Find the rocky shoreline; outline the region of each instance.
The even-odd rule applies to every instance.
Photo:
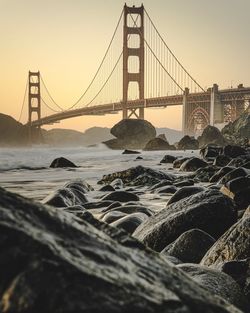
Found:
[[[99,181],[99,189],[94,191],[92,186],[83,180],[70,181],[40,202],[35,202],[0,188],[0,264],[0,312],[8,313],[17,312],[49,312],[172,312],[250,312],[250,158],[250,148],[233,145],[220,146],[216,145],[208,145],[200,150],[200,157],[189,157],[177,158],[169,153],[161,160],[155,160],[156,163],[168,163],[174,170],[160,170],[140,165],[118,172],[106,174]],[[143,195],[149,193],[161,198],[167,203],[158,213],[141,202]],[[76,166],[61,157],[50,165],[54,167]],[[94,200],[88,195],[96,191],[96,199]],[[131,153],[131,158],[139,158]]]

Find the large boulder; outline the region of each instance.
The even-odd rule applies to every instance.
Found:
[[[149,151],[166,150],[175,150],[175,146],[169,144],[168,141],[165,140],[161,138],[157,137],[152,139],[145,145],[144,150]]]
[[[199,263],[204,255],[215,242],[215,239],[205,232],[199,229],[192,229],[185,232],[181,235],[172,243],[165,248],[161,253],[166,253],[170,255],[175,257],[185,263]]]
[[[0,231],[1,235],[0,246],[0,300],[1,312],[12,313],[44,312],[49,313],[81,313],[86,312],[99,313],[103,312],[174,313],[182,312],[189,313],[241,313],[238,309],[221,298],[216,297],[188,277],[185,273],[163,258],[149,250],[122,231],[96,220],[89,214],[84,215],[80,218],[71,213],[36,203],[19,196],[10,193],[0,188]]]
[[[249,308],[246,298],[243,293],[240,287],[233,278],[226,274],[218,270],[213,269],[209,268],[196,264],[180,264],[176,266],[181,269],[191,276],[195,281],[208,290],[212,293],[220,296],[229,302],[233,304],[247,313]]]
[[[180,168],[180,171],[190,172],[191,171],[195,171],[200,168],[206,167],[208,165],[207,162],[199,158],[195,157],[191,158],[190,158],[183,162]]]
[[[245,259],[250,257],[250,216],[246,216],[241,219],[235,224],[218,240],[216,242],[206,254],[203,258],[201,262],[202,265],[216,267],[220,264],[224,262]]]
[[[117,138],[113,139],[104,142],[109,148],[114,149],[140,149],[144,148],[147,142],[152,139],[156,137],[156,131],[153,125],[149,122],[145,120],[139,119],[123,119],[111,128],[111,134]]]
[[[199,144],[197,140],[193,137],[191,137],[187,135],[186,135],[178,142],[177,147],[177,149],[182,150],[197,150],[199,148]]]
[[[206,145],[211,144],[223,145],[225,144],[225,140],[219,129],[213,126],[209,125],[203,130],[201,137],[198,137],[199,145],[201,147],[202,147]]]
[[[237,214],[232,200],[217,190],[210,189],[193,195],[178,201],[169,205],[140,225],[136,230],[133,236],[156,251],[161,251],[169,244],[175,240],[186,231],[195,228],[201,229],[216,239],[222,235],[227,229],[237,221]]]
[[[250,115],[248,111],[246,111],[238,118],[233,122],[231,122],[223,128],[221,132],[222,132],[223,136],[227,139],[227,141],[233,144],[245,144],[249,142],[250,136]]]

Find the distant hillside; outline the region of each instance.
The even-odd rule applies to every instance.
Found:
[[[110,139],[114,137],[110,134],[110,129],[101,127],[94,127],[87,129],[84,133],[77,131],[69,129],[54,129],[47,131],[43,130],[43,134],[44,142],[47,144],[55,146],[84,146],[101,143],[103,141]]]

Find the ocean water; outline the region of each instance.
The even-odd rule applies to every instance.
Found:
[[[94,187],[95,191],[88,195],[88,201],[96,201],[104,194],[97,191],[102,187],[96,183],[103,177],[103,175],[127,169],[134,166],[141,165],[164,171],[168,171],[180,176],[180,172],[169,169],[172,164],[160,164],[160,161],[165,154],[169,154],[179,156],[194,156],[198,152],[186,151],[142,151],[141,155],[144,160],[136,160],[137,155],[123,155],[121,150],[110,150],[103,144],[91,147],[74,147],[56,148],[40,146],[29,148],[0,148],[0,186],[8,190],[39,201],[43,199],[55,190],[63,186],[66,182],[76,179],[82,179],[86,181]],[[170,195],[160,196],[150,193],[145,193],[140,196],[141,202],[146,205],[159,209],[164,206]],[[58,157],[66,157],[80,167],[77,168],[65,168],[53,169],[49,167],[52,161]]]

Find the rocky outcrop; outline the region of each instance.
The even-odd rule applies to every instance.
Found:
[[[177,149],[182,150],[197,150],[199,147],[199,142],[193,137],[191,137],[187,135],[186,135],[178,142],[177,147]]]
[[[238,118],[233,122],[231,122],[223,128],[221,132],[226,139],[226,140],[232,144],[238,144],[240,145],[248,143],[250,138],[250,116],[249,111],[246,111]]]
[[[123,119],[111,128],[111,134],[117,138],[103,142],[111,149],[140,149],[144,148],[147,142],[152,139],[156,137],[156,131],[153,125],[146,120],[136,119]]]
[[[0,300],[1,312],[8,313],[18,312],[75,313],[91,312],[96,313],[106,312],[171,313],[185,312],[200,313],[236,313],[240,311],[222,299],[214,296],[192,280],[181,270],[146,248],[123,231],[96,220],[90,214],[86,214],[79,218],[73,214],[52,207],[44,206],[0,189],[0,233],[5,235],[0,239]]]
[[[198,137],[199,145],[201,147],[202,147],[206,145],[211,144],[223,145],[225,144],[225,140],[219,129],[213,126],[209,125],[203,130],[201,137]]]
[[[159,137],[151,139],[146,145],[145,144],[144,150],[149,151],[166,150],[175,150],[175,146],[169,144],[168,141],[165,140]]]
[[[237,221],[237,215],[232,200],[217,190],[207,190],[178,201],[169,205],[140,225],[136,230],[133,236],[156,251],[162,251],[166,246],[174,241],[183,233],[191,229],[196,228],[203,230],[216,239],[220,236],[232,225]]]

